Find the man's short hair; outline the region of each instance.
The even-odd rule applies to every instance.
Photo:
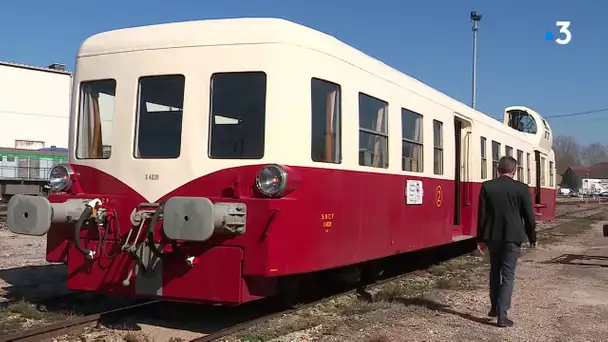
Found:
[[[516,159],[510,156],[504,156],[502,157],[501,157],[498,163],[498,172],[501,174],[508,174],[513,173],[516,168],[517,164]]]

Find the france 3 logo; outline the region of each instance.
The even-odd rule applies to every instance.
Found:
[[[572,38],[572,34],[570,30],[571,21],[556,21],[556,25],[559,29],[559,33],[556,35],[551,31],[546,32],[545,39],[549,41],[554,41],[561,45],[565,45],[570,42]]]

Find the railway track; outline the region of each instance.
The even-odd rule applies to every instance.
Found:
[[[71,331],[84,329],[88,327],[96,327],[109,322],[118,321],[123,318],[131,316],[138,312],[145,310],[144,315],[148,313],[151,305],[162,305],[164,301],[152,300],[120,308],[76,318],[34,329],[9,335],[0,336],[0,342],[9,341],[46,341],[66,334]],[[296,307],[285,309],[270,309],[261,301],[249,304],[249,311],[256,311],[257,304],[259,313],[238,323],[208,333],[204,336],[191,339],[190,342],[199,342],[214,341],[256,325],[262,324],[268,321],[281,316],[294,313],[323,303],[342,296],[355,293],[355,289],[351,287],[333,291],[332,293],[322,293],[315,298],[309,299]],[[474,250],[474,244],[469,241],[462,241],[453,246],[449,246],[443,255],[427,251],[413,253],[429,253],[430,258],[410,257],[414,260],[419,260],[415,265],[409,266],[405,270],[393,271],[383,278],[368,287],[368,289],[376,288],[388,283],[407,277],[418,270],[425,269],[435,264],[445,262],[451,259],[459,257]],[[565,209],[556,216],[556,220],[569,218],[578,219],[586,217],[572,214],[596,210],[606,206],[606,203],[582,203],[578,202],[579,206],[566,205],[566,210],[561,203],[557,205]],[[568,222],[564,222],[538,231],[550,230]],[[212,314],[207,317],[217,317]]]
[[[0,342],[37,342],[51,340],[56,337],[64,335],[76,329],[83,329],[87,327],[94,327],[106,320],[116,319],[122,317],[127,314],[161,301],[148,301],[96,314],[79,317],[50,325],[21,332],[15,333],[10,335],[0,336]]]
[[[331,300],[335,298],[357,292],[353,285],[345,287],[342,285],[320,292],[312,294],[305,294],[303,302],[295,307],[285,309],[276,307],[271,299],[264,299],[235,308],[225,317],[217,312],[219,308],[209,307],[207,313],[199,316],[208,317],[217,317],[221,320],[240,320],[230,316],[242,316],[242,320],[207,333],[203,336],[189,340],[195,342],[213,341],[255,325],[260,324],[277,317],[299,311]],[[108,311],[76,318],[34,329],[9,335],[0,336],[0,342],[50,341],[71,332],[116,322],[123,318],[132,317],[139,311],[148,317],[155,312],[161,313],[161,319],[171,320],[167,313],[173,311],[161,306],[173,304],[157,300],[153,300]],[[451,246],[438,247],[428,250],[411,253],[416,255],[421,254],[428,255],[424,257],[408,256],[411,261],[400,263],[399,269],[395,268],[387,269],[387,274],[376,282],[367,286],[368,290],[410,275],[415,272],[460,256],[474,250],[474,244],[465,240]],[[406,258],[401,255],[395,258]],[[157,310],[151,307],[158,305]]]

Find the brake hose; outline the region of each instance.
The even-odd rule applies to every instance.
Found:
[[[92,259],[94,255],[94,252],[88,249],[82,247],[80,240],[80,232],[85,221],[90,217],[93,210],[92,206],[87,205],[82,213],[79,218],[74,227],[74,241],[77,249],[82,253]]]
[[[150,249],[155,256],[166,261],[167,255],[158,250],[154,241],[154,229],[157,221],[160,216],[164,210],[164,206],[165,202],[161,202],[151,218],[149,223],[147,237],[148,244]],[[171,244],[174,253],[181,256],[182,258],[186,259],[188,258],[185,254],[181,252],[177,244],[177,241],[173,240],[172,239]]]

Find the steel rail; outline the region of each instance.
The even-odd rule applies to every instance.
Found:
[[[112,316],[122,315],[126,312],[156,303],[161,302],[159,299],[145,302],[90,315],[76,318],[40,327],[25,331],[19,332],[4,336],[0,336],[0,342],[38,342],[52,339],[66,334],[73,329],[82,329],[88,327],[94,327],[101,323],[104,319],[108,319]]]

